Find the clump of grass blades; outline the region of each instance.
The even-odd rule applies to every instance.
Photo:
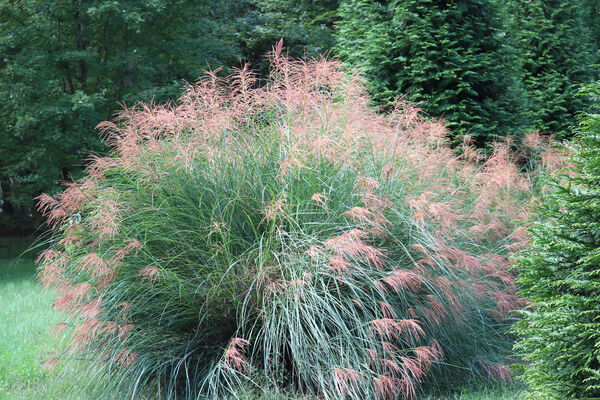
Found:
[[[73,319],[54,328],[65,337],[65,349],[56,362],[76,361],[78,368],[87,368],[86,387],[102,399],[115,395],[193,399],[235,396],[243,390],[286,389],[327,399],[415,398],[424,386],[441,389],[451,384],[511,379],[504,364],[511,340],[505,333],[510,321],[509,313],[523,304],[516,294],[508,258],[526,239],[515,228],[531,196],[526,180],[511,162],[507,146],[500,146],[484,165],[455,157],[446,144],[444,123],[422,119],[418,111],[404,102],[384,117],[370,107],[359,77],[343,75],[337,62],[324,60],[294,61],[281,55],[281,44],[271,54],[272,76],[261,86],[246,68],[226,80],[210,74],[188,89],[177,105],[142,105],[123,111],[117,124],[105,123],[100,127],[114,148],[110,157],[93,159],[83,180],[73,183],[57,197],[39,196],[40,207],[55,230],[52,247],[40,256],[42,282],[60,293],[55,306],[70,313]]]

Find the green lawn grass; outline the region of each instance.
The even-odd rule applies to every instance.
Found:
[[[61,316],[51,308],[53,297],[52,293],[45,292],[37,283],[35,276],[34,252],[20,254],[32,244],[32,239],[12,238],[0,238],[0,400],[58,400],[64,398],[67,391],[71,390],[68,382],[55,379],[42,370],[42,365],[53,356],[59,344],[58,340],[48,333],[52,325],[61,321]],[[514,387],[504,387],[493,389],[484,389],[474,392],[440,398],[429,398],[426,400],[514,400],[522,398],[524,392]],[[260,400],[294,400],[293,397],[272,394],[263,396]],[[81,395],[77,400],[89,400],[85,396]]]
[[[19,256],[31,243],[30,239],[0,238],[0,400],[9,399],[28,399],[49,398],[42,393],[47,384],[48,378],[40,367],[52,356],[52,352],[57,343],[56,339],[47,333],[51,326],[60,320],[60,315],[51,308],[52,294],[45,292],[36,284],[35,275],[34,254]]]

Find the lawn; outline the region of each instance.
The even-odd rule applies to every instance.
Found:
[[[53,295],[43,290],[38,284],[35,278],[34,253],[21,254],[32,243],[32,239],[14,238],[0,238],[0,400],[15,400],[19,399],[52,400],[63,398],[68,385],[54,379],[42,370],[42,365],[53,356],[58,346],[58,340],[48,333],[53,324],[61,320],[61,316],[51,308]],[[455,400],[512,400],[521,398],[523,394],[521,390],[510,387],[495,389],[486,389],[445,398]],[[266,395],[262,400],[274,400],[293,399],[275,395]],[[427,400],[442,400],[430,398]]]
[[[0,238],[0,399],[53,399],[48,388],[48,378],[41,367],[51,356],[57,345],[57,339],[48,334],[50,327],[60,320],[60,315],[51,308],[52,294],[44,291],[36,282],[35,275],[34,254],[20,255],[31,243],[29,239]]]

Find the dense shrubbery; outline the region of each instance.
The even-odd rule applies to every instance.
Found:
[[[433,0],[421,1],[413,0],[381,2],[370,0],[346,0],[341,3],[336,55],[351,65],[363,67],[372,84],[372,93],[377,99],[387,100],[405,96],[412,101],[423,102],[422,108],[433,116],[447,118],[452,134],[458,136],[468,134],[475,138],[480,145],[510,134],[517,136],[523,133],[523,112],[527,103],[525,91],[521,87],[518,56],[504,27],[502,9],[492,0],[441,1]]]
[[[516,0],[508,3],[514,26],[510,30],[520,54],[523,66],[523,82],[531,105],[525,110],[531,126],[560,138],[570,137],[570,132],[574,125],[576,113],[585,110],[586,100],[577,94],[578,87],[583,83],[588,83],[593,79],[594,73],[593,64],[599,62],[594,52],[598,49],[591,35],[590,27],[583,23],[586,7],[578,0],[562,0],[558,1],[540,0]]]
[[[531,246],[522,254],[520,262],[521,273],[520,282],[524,294],[533,300],[531,308],[523,314],[524,318],[517,324],[517,331],[523,336],[516,347],[527,361],[524,377],[532,390],[531,398],[548,399],[596,399],[600,397],[600,351],[598,347],[598,333],[600,329],[600,293],[598,265],[600,250],[600,116],[596,114],[585,114],[581,121],[573,155],[570,159],[572,166],[569,175],[556,177],[553,191],[544,197],[538,213],[540,221],[531,226]],[[590,91],[595,98],[596,104],[600,104],[600,85],[596,84]]]
[[[592,35],[597,31],[598,8],[585,0],[513,0],[502,2],[491,0],[460,0],[450,1],[428,0],[377,1],[373,0],[343,0],[340,4],[335,55],[352,66],[362,68],[370,81],[369,89],[374,97],[381,102],[403,96],[413,101],[423,101],[422,109],[434,116],[447,119],[453,136],[469,134],[481,145],[488,145],[498,138],[509,135],[520,138],[528,130],[538,130],[565,139],[577,113],[585,109],[586,103],[576,96],[577,86],[593,80],[598,46]]]
[[[42,283],[58,288],[57,308],[71,313],[71,320],[54,328],[68,339],[64,352],[47,364],[82,360],[98,398],[158,392],[168,398],[218,397],[241,391],[283,387],[332,399],[412,398],[424,388],[440,390],[485,380],[510,380],[505,361],[512,342],[505,333],[510,323],[509,313],[523,304],[515,292],[509,257],[525,240],[514,224],[525,215],[530,196],[528,182],[511,162],[507,146],[498,145],[491,159],[480,165],[475,150],[468,147],[460,158],[449,149],[443,123],[421,119],[419,111],[402,102],[385,117],[373,111],[358,77],[343,75],[334,61],[300,62],[282,57],[280,46],[271,56],[272,76],[265,86],[257,87],[252,74],[245,70],[224,81],[210,74],[189,88],[176,106],[141,106],[123,112],[117,124],[105,122],[101,128],[114,148],[110,157],[97,159],[88,169],[88,175],[54,198],[44,194],[38,200],[55,232],[51,248],[40,255]]]

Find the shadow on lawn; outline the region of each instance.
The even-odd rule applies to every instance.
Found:
[[[17,281],[27,279],[31,279],[37,282],[35,259],[39,253],[44,247],[39,236],[28,236],[26,237],[0,237],[0,282]]]

